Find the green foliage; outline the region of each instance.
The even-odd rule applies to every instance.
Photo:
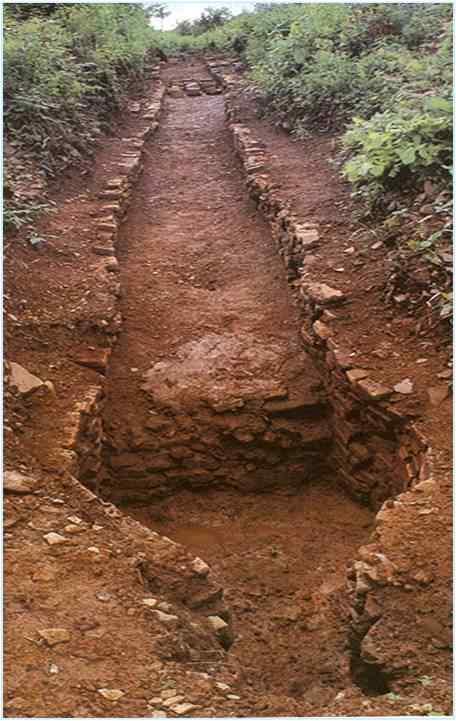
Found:
[[[193,50],[216,49],[238,53],[250,67],[250,77],[264,92],[264,109],[300,137],[314,130],[344,132],[345,176],[371,201],[376,202],[385,190],[414,186],[430,173],[447,181],[451,164],[451,127],[450,104],[452,85],[452,8],[451,4],[367,3],[355,4],[257,3],[255,12],[242,13],[216,29],[191,38],[186,25],[182,29],[183,35],[174,39],[175,46]]]
[[[155,34],[149,26],[147,14],[139,4],[56,4],[10,4],[5,7],[4,61],[5,65],[4,94],[4,124],[7,146],[15,149],[15,157],[25,154],[33,159],[39,168],[51,176],[60,168],[77,159],[91,146],[100,130],[100,122],[107,112],[120,105],[122,97],[133,79],[141,79],[147,52],[156,45]],[[9,221],[16,225],[29,215],[14,200],[14,188],[8,197],[12,215]],[[7,166],[6,180],[12,188],[14,184]]]
[[[350,128],[345,134],[343,140],[344,147],[349,150],[352,157],[345,165],[344,172],[349,181],[356,187],[365,188],[371,198],[375,198],[388,188],[413,184],[428,176],[446,176],[451,165],[451,141],[452,105],[449,100],[435,96],[424,98],[420,109],[403,105],[396,109],[376,114],[368,121],[356,117]]]
[[[148,17],[156,17],[163,20],[164,18],[168,17],[171,13],[167,8],[166,4],[158,2],[150,2],[145,4],[145,12]]]
[[[192,22],[188,20],[184,20],[177,25],[175,33],[183,35],[191,35],[198,36],[211,31],[225,24],[231,19],[232,14],[228,7],[215,8],[207,7],[198,19]]]

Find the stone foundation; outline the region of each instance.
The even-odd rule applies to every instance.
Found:
[[[403,491],[415,482],[427,476],[428,466],[426,460],[427,442],[389,400],[393,391],[379,383],[366,372],[353,366],[351,351],[340,338],[336,339],[330,324],[330,307],[343,304],[345,298],[340,291],[321,282],[314,282],[311,273],[305,269],[307,255],[320,243],[318,226],[304,222],[292,213],[286,200],[277,190],[267,169],[267,157],[262,143],[254,137],[249,128],[241,124],[230,122],[235,112],[234,95],[226,93],[226,115],[233,138],[234,146],[246,173],[246,184],[251,196],[269,223],[278,252],[282,259],[292,288],[303,308],[305,320],[301,331],[304,345],[317,362],[332,411],[333,444],[329,463],[340,482],[350,494],[378,509],[386,499]]]

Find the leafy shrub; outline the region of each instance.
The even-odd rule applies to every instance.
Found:
[[[5,5],[5,27],[4,60],[5,64],[4,101],[5,134],[7,146],[15,148],[15,156],[23,153],[32,158],[40,169],[52,176],[60,168],[81,156],[90,146],[100,129],[100,121],[108,111],[118,106],[132,79],[142,77],[146,55],[156,44],[154,33],[149,26],[146,11],[138,4],[53,4]],[[14,198],[14,183],[7,163],[5,180],[10,192],[6,195],[9,206],[14,208],[15,218],[27,217],[27,213],[18,216],[21,206]]]
[[[257,12],[241,14],[214,31],[198,36],[198,49],[213,48],[238,52],[250,67],[250,77],[264,91],[263,107],[300,137],[313,130],[345,132],[343,145],[347,162],[344,173],[354,186],[375,202],[385,189],[414,186],[428,173],[447,179],[451,162],[451,118],[449,112],[452,83],[452,41],[451,30],[452,6],[448,4],[369,3],[356,5],[339,3],[321,4],[292,3],[280,5],[267,4]]]
[[[345,164],[344,173],[348,180],[357,188],[365,189],[369,197],[374,200],[387,188],[417,182],[432,173],[433,176],[446,176],[451,166],[451,137],[452,103],[447,99],[434,96],[425,98],[420,111],[406,106],[376,114],[368,121],[356,117],[343,138],[343,146],[353,157]]]

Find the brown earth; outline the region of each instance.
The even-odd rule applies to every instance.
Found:
[[[143,173],[117,241],[121,286],[101,269],[91,250],[104,179],[117,175],[116,163],[126,139],[141,129],[141,118],[134,112],[102,146],[90,176],[70,176],[55,193],[56,212],[38,221],[37,234],[50,239],[40,251],[32,250],[21,233],[6,243],[6,355],[55,387],[24,399],[7,386],[5,440],[8,466],[37,478],[37,489],[24,495],[6,495],[6,716],[105,716],[422,715],[436,710],[450,713],[451,643],[448,633],[451,534],[449,400],[430,408],[425,390],[447,366],[448,352],[443,338],[416,338],[416,320],[385,307],[378,287],[388,261],[357,245],[348,193],[327,161],[333,141],[317,138],[301,147],[248,112],[247,119],[266,145],[272,172],[303,218],[317,220],[324,230],[324,250],[317,250],[313,274],[346,291],[350,300],[333,322],[357,351],[357,364],[379,370],[385,383],[412,378],[415,394],[402,400],[432,443],[438,487],[432,494],[403,493],[370,538],[374,514],[339,491],[335,475],[324,463],[329,414],[316,367],[300,341],[301,311],[291,295],[267,225],[248,198],[223,115],[222,96],[167,97],[158,135],[148,144]],[[370,539],[395,566],[395,582],[381,585],[374,598],[383,610],[369,635],[378,668],[395,669],[396,675],[379,683],[351,678],[348,626],[353,601],[344,588],[346,568]],[[91,495],[76,480],[69,419],[89,388],[104,383],[104,473],[84,481],[114,500],[131,500],[122,513]],[[104,373],[75,361],[110,347],[99,322],[121,309],[123,328]],[[194,62],[162,68],[164,81],[210,77],[203,63]],[[207,615],[217,615],[229,622],[235,641],[227,653],[207,626]],[[149,472],[148,505],[131,504],[145,484],[144,470],[158,455],[162,467]],[[38,632],[50,627],[67,629],[70,640],[51,647]],[[154,597],[175,620],[167,627],[142,601]],[[126,473],[116,471],[111,459],[133,452],[135,460]],[[301,427],[318,445],[301,458]],[[48,546],[42,535],[52,531],[68,537],[63,545]],[[208,577],[194,571],[195,553],[212,566]],[[146,420],[163,416],[157,432],[143,434]],[[123,690],[117,703],[102,697],[102,688]],[[179,546],[148,532],[148,527],[175,540]],[[231,427],[240,410],[246,417],[241,426]],[[380,358],[370,351],[385,347],[389,356]],[[348,262],[344,251],[350,244],[357,249]],[[218,430],[202,440],[216,422]]]
[[[293,305],[272,244],[270,231],[242,189],[242,175],[232,151],[229,134],[223,119],[223,97],[200,97],[170,100],[153,151],[118,242],[123,294],[119,305],[126,325],[114,352],[107,377],[107,403],[104,413],[110,463],[117,477],[100,485],[110,496],[133,499],[149,487],[165,492],[192,482],[203,486],[216,473],[220,483],[248,487],[275,484],[278,475],[275,465],[279,462],[284,483],[298,482],[319,470],[318,450],[329,440],[324,406],[319,396],[320,380],[300,341],[297,309]],[[269,420],[265,409],[280,402],[284,395],[300,404],[298,420]],[[151,426],[151,412],[155,421],[152,436],[143,431]],[[174,68],[163,72],[163,78],[174,77]],[[248,442],[255,434],[262,447]]]

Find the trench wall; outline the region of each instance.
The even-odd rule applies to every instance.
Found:
[[[158,121],[165,89],[159,81],[141,118],[138,129],[134,135],[126,140],[123,157],[115,176],[105,181],[105,186],[97,197],[105,203],[100,207],[100,216],[97,225],[97,236],[92,251],[103,259],[99,272],[104,271],[116,278],[120,268],[116,257],[117,238],[120,225],[128,209],[131,195],[143,169],[145,144],[158,128]],[[99,329],[105,340],[106,347],[100,350],[96,357],[92,354],[87,363],[99,372],[99,383],[88,388],[85,396],[78,404],[73,414],[73,423],[68,424],[72,432],[67,444],[68,451],[75,454],[74,474],[89,488],[98,492],[98,480],[103,470],[102,452],[105,439],[102,418],[102,413],[106,398],[104,390],[105,376],[113,348],[122,329],[123,321],[118,308],[118,299],[121,294],[120,282],[115,280],[114,301],[110,315],[101,321]],[[85,359],[79,359],[83,364]]]
[[[236,152],[244,169],[248,191],[270,226],[277,250],[282,259],[289,282],[302,308],[304,321],[301,330],[304,345],[314,358],[321,373],[327,397],[332,409],[332,427],[333,441],[329,465],[336,472],[338,480],[351,495],[377,509],[388,498],[402,492],[418,481],[428,478],[430,473],[427,441],[410,422],[389,400],[393,392],[361,369],[354,367],[351,353],[356,349],[347,347],[342,338],[337,338],[330,324],[330,308],[345,303],[345,298],[340,291],[312,278],[310,273],[305,271],[305,258],[320,244],[319,227],[293,215],[286,200],[274,186],[273,180],[267,169],[267,155],[264,147],[247,126],[232,121],[236,112],[234,95],[228,82],[226,96],[226,115]]]

